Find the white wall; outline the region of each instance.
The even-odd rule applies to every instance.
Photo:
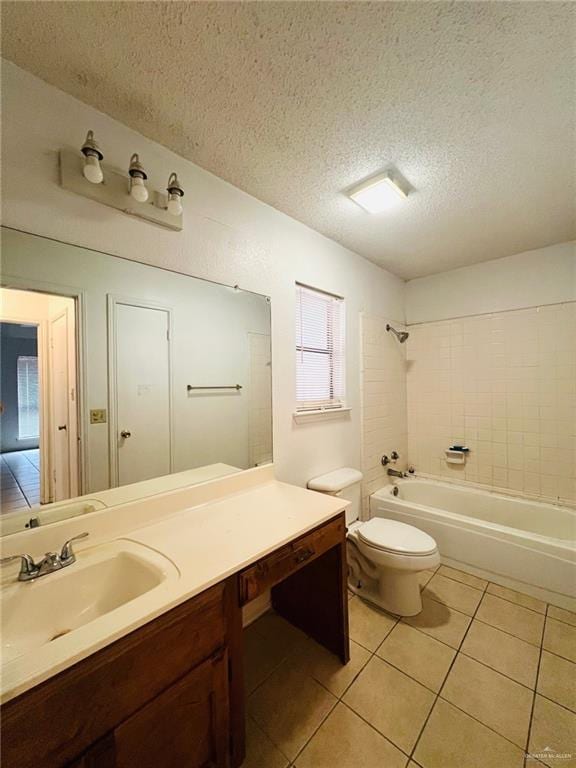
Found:
[[[462,317],[479,314],[561,303],[576,299],[576,242],[568,242],[518,254],[409,281],[406,286],[406,316],[408,324]]]
[[[109,118],[6,62],[2,63],[4,126],[3,131],[3,224],[11,227],[233,285],[272,296],[273,395],[274,401],[274,456],[279,478],[304,485],[308,478],[342,465],[360,467],[360,311],[375,312],[400,322],[404,320],[404,282],[371,263]],[[296,425],[292,419],[295,391],[295,358],[294,283],[298,281],[342,295],[347,299],[347,386],[351,415],[343,418]],[[138,152],[148,171],[151,186],[162,189],[170,171],[176,170],[184,189],[185,227],[182,233],[165,231],[64,191],[58,184],[57,151],[64,147],[78,149],[88,129],[94,130],[106,156],[106,162],[120,168],[127,167],[131,153]]]

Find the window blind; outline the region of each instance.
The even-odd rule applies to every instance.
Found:
[[[30,439],[39,437],[39,402],[38,379],[38,359],[34,356],[17,356],[17,391],[18,413],[18,439]]]
[[[296,333],[296,367],[297,411],[334,409],[344,407],[345,387],[345,304],[342,298],[297,284]]]

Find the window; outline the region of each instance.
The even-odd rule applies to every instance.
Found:
[[[38,358],[34,356],[17,356],[17,388],[18,410],[18,439],[30,439],[39,437],[39,409],[38,398],[39,394],[38,381]]]
[[[345,306],[342,298],[297,284],[296,340],[297,380],[297,412],[344,408],[345,383]]]

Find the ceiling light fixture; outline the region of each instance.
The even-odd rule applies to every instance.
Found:
[[[168,195],[167,209],[169,213],[175,216],[178,216],[182,214],[183,210],[181,199],[184,195],[184,191],[181,187],[177,177],[177,174],[173,172],[169,177],[167,189]]]
[[[89,130],[81,150],[85,157],[83,172],[84,177],[90,182],[94,184],[100,184],[103,180],[103,173],[99,163],[103,159],[103,155],[94,137],[93,131]]]
[[[366,181],[349,191],[348,195],[352,200],[369,213],[378,213],[393,207],[399,200],[407,197],[406,193],[391,176],[389,173],[384,173]]]
[[[145,182],[147,179],[147,175],[139,160],[138,154],[134,153],[131,157],[129,169],[130,185],[130,194],[137,202],[145,203],[148,199],[148,191]]]

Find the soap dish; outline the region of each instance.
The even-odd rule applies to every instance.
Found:
[[[461,449],[449,449],[445,451],[446,459],[446,463],[457,464],[465,464],[466,460],[466,453],[468,452]]]

